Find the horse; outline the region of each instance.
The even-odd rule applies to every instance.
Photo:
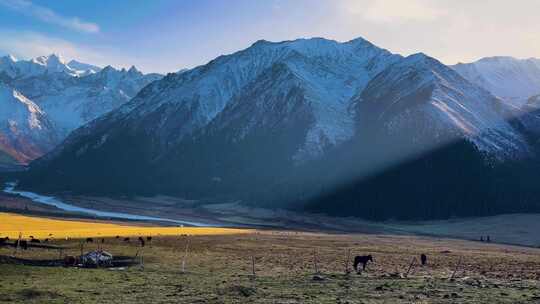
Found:
[[[421,265],[424,266],[427,264],[427,256],[425,254],[421,254],[420,258],[421,260]]]
[[[361,263],[363,265],[362,270],[365,270],[368,262],[369,261],[373,262],[373,258],[372,255],[369,255],[365,256],[356,256],[354,260],[354,268],[357,272],[358,270],[358,265]]]

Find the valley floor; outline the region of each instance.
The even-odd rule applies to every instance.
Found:
[[[140,197],[127,199],[63,195],[59,199],[80,207],[111,212],[123,212],[145,216],[169,218],[194,222],[206,223],[210,226],[297,230],[308,231],[316,231],[398,235],[417,235],[452,238],[477,241],[482,237],[490,236],[492,242],[497,243],[519,245],[540,248],[540,214],[511,214],[473,218],[462,218],[449,220],[402,222],[389,221],[385,222],[372,222],[353,217],[339,218],[316,214],[308,214],[284,210],[273,210],[261,208],[253,208],[238,204],[203,204],[199,202],[170,197]],[[4,211],[47,216],[94,219],[92,216],[65,211],[20,197],[0,193],[0,211]]]
[[[262,230],[254,230],[250,233],[231,235],[166,236],[156,237],[142,249],[137,241],[129,243],[113,238],[106,238],[104,242],[85,244],[85,252],[100,247],[115,255],[143,257],[144,265],[113,269],[89,269],[30,266],[6,263],[0,264],[0,303],[290,303],[526,303],[538,303],[540,299],[540,250],[536,249],[465,241],[421,237],[355,234],[351,235]],[[13,248],[0,247],[0,257],[15,256],[26,259],[58,259],[58,250],[33,249],[14,253]],[[374,259],[365,272],[345,274],[346,264],[351,269],[353,256],[372,253]],[[79,255],[81,243],[76,239],[56,241],[52,244],[66,247],[61,254]],[[423,267],[417,265],[410,267],[412,260],[422,253],[428,255],[428,264]],[[185,272],[181,271],[185,261]]]

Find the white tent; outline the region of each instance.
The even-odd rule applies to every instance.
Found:
[[[113,257],[113,255],[105,251],[99,250],[95,250],[97,251],[92,251],[85,254],[81,256],[81,262],[83,266],[87,267],[110,266],[112,265]]]

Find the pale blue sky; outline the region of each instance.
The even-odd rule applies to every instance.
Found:
[[[28,0],[0,0],[0,54],[10,53],[24,59],[54,52],[66,57],[100,65],[110,64],[119,67],[135,65],[146,72],[168,72],[203,64],[217,56],[245,48],[258,39],[277,41],[305,37],[322,37],[344,41],[361,36],[380,46],[405,55],[421,51],[438,58],[447,63],[474,60],[484,56],[509,55],[521,58],[540,57],[540,0],[521,0],[517,2],[502,0],[246,0],[102,0],[83,1],[63,0],[48,1]]]

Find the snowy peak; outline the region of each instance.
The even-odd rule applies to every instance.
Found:
[[[426,147],[465,138],[471,142],[480,150],[500,159],[505,159],[519,157],[527,154],[528,150],[526,142],[506,120],[506,113],[502,111],[500,101],[485,90],[469,82],[453,70],[435,59],[423,54],[414,54],[391,66],[369,83],[358,102],[359,107],[358,112],[366,120],[372,115],[391,133],[398,134],[414,125],[412,138],[414,142],[423,140]]]
[[[52,54],[48,56],[40,56],[33,59],[31,60],[35,63],[46,66],[50,68],[53,68],[59,66],[67,66],[66,62],[62,56],[52,53],[54,54]]]
[[[529,98],[527,102],[527,106],[538,109],[540,109],[540,95],[536,95]]]
[[[5,73],[12,78],[26,78],[44,75],[44,74],[59,73],[63,73],[67,75],[77,77],[91,74],[101,70],[99,67],[83,63],[73,60],[68,63],[66,61],[61,55],[56,54],[52,54],[47,56],[41,56],[28,60],[18,60],[14,57],[10,55],[6,56],[0,58],[0,71]]]
[[[319,154],[321,140],[335,144],[351,137],[353,126],[351,115],[347,109],[352,96],[363,89],[369,80],[389,65],[399,60],[401,56],[392,54],[360,39],[344,43],[318,38],[279,42],[258,41],[248,48],[229,55],[221,56],[202,66],[181,73],[171,74],[141,91],[134,99],[114,113],[115,119],[123,117],[136,128],[152,129],[159,142],[176,141],[198,129],[205,127],[249,86],[258,81],[259,77],[276,65],[282,64],[301,81],[315,116],[315,120],[306,139],[305,155]],[[150,127],[144,118],[157,116],[151,120],[156,126]]]
[[[21,163],[25,163],[37,157],[50,150],[57,141],[50,122],[40,107],[19,92],[8,86],[0,82],[0,152],[8,154],[14,159]]]
[[[128,74],[130,75],[141,76],[142,74],[143,73],[139,71],[135,66],[131,66],[129,70],[128,69]]]
[[[463,64],[458,64],[452,67],[466,79],[486,89],[496,96],[501,98],[510,103],[517,106],[523,105],[529,97],[540,93],[540,60],[532,58],[523,60],[505,56],[483,58],[475,62]]]
[[[23,136],[20,132],[10,133],[13,139],[18,138],[25,141],[25,145],[11,145],[14,151],[20,151],[31,143],[36,146],[35,153],[25,153],[35,158],[50,149],[52,139],[55,138],[54,145],[58,143],[73,130],[88,122],[97,118],[127,102],[137,94],[139,90],[153,81],[160,79],[160,75],[155,74],[145,75],[134,68],[120,71],[110,66],[104,69],[77,61],[73,60],[68,63],[59,55],[54,54],[47,56],[42,56],[29,60],[16,61],[11,56],[0,57],[0,81],[5,83],[4,92],[7,86],[16,92],[12,94],[4,93],[4,102],[8,100],[8,95],[22,103],[28,104],[27,112],[36,114],[29,114],[35,126],[43,126],[37,117],[47,117],[48,129],[55,136],[45,136],[51,140],[47,140],[45,145],[36,137]],[[13,98],[9,98],[13,102],[9,104],[4,104],[0,110],[12,111],[16,108]],[[14,119],[4,115],[0,117],[0,124],[5,124]],[[17,125],[21,126],[24,119],[20,118]],[[21,109],[18,113],[25,113]]]
[[[97,66],[85,63],[80,62],[75,60],[72,60],[67,64],[72,70],[79,71],[79,75],[86,75],[95,73],[101,71],[102,68],[101,68]]]

